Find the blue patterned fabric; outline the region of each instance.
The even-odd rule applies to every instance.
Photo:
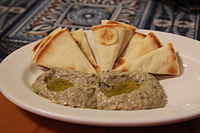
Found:
[[[19,0],[0,0],[0,14],[1,18],[0,25],[0,61],[4,59],[9,54],[22,46],[39,39],[47,35],[51,31],[59,26],[66,27],[71,30],[75,30],[80,28],[87,29],[94,25],[100,24],[102,19],[107,19],[119,21],[127,23],[143,29],[149,29],[162,31],[176,34],[181,35],[195,39],[200,40],[200,13],[188,13],[168,5],[165,4],[158,0],[155,1],[151,0]]]

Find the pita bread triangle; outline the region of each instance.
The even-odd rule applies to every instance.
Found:
[[[172,44],[170,43],[160,48],[146,54],[142,56],[137,58],[134,60],[130,62],[128,62],[117,68],[116,69],[116,70],[121,71],[129,71],[127,72],[141,71],[150,73],[155,74],[161,74],[174,75],[178,75],[180,74],[180,70],[177,56],[176,55],[175,51]]]
[[[130,40],[135,32],[136,28],[136,27],[129,25],[125,23],[115,21],[111,20],[102,20],[102,24],[114,24],[115,26],[115,24],[123,26],[127,28],[128,30],[126,32],[125,37],[123,43],[126,45],[121,45],[120,52],[119,50],[118,57],[119,57],[123,51],[124,49],[127,45]]]
[[[72,31],[71,34],[73,38],[76,42],[84,54],[90,62],[94,67],[96,69],[98,69],[98,66],[95,60],[92,52],[88,42],[87,38],[83,29],[79,29],[79,30]]]
[[[63,29],[61,27],[59,27],[50,33],[47,37],[44,37],[44,38],[39,40],[35,46],[32,49],[33,52],[35,52],[37,49],[39,50],[42,47],[42,44],[44,44],[44,43],[47,38],[48,37],[56,35],[59,31]],[[41,46],[40,46],[41,43]],[[39,49],[38,48],[39,48]]]
[[[130,38],[127,38],[127,32],[133,32],[125,26],[118,24],[104,24],[102,25],[94,26],[92,27],[92,31],[94,35],[94,37],[96,44],[96,49],[98,56],[99,62],[98,66],[99,65],[101,71],[111,70],[113,67],[115,61],[119,55],[122,50],[123,52],[123,48],[125,48],[125,47]],[[125,46],[121,46],[124,45],[125,45]]]
[[[38,52],[33,61],[35,63],[42,66],[49,68],[59,67],[63,67],[67,68],[81,71],[89,73],[96,73],[95,69],[93,67],[82,52],[76,43],[73,39],[69,31],[65,28],[63,29],[62,29],[57,32],[52,36],[46,38],[50,38],[46,41],[45,40],[43,47],[40,48]],[[40,43],[39,47],[41,45]]]
[[[114,68],[116,68],[120,66],[126,62],[130,62],[135,59],[148,53],[152,51],[161,47],[163,46],[157,37],[153,32],[150,32],[147,36],[144,34],[136,32],[131,39],[129,43],[124,51],[124,52],[119,58],[116,62]]]
[[[47,41],[52,40],[50,39],[54,37],[52,36],[54,36],[62,30],[62,28],[60,27],[58,28],[53,31],[46,37],[38,41],[34,47],[32,49],[33,53],[34,52],[33,56],[33,60],[35,60],[35,59],[40,51],[41,51],[42,48],[46,46],[45,45],[49,42]]]
[[[34,47],[32,49],[33,52],[35,52],[39,46],[43,41],[43,40],[47,39],[45,38],[38,40],[36,44],[35,46],[34,44]]]
[[[141,44],[144,39],[146,36],[147,35],[137,32],[135,32],[135,33],[132,37],[127,45],[127,46],[124,51],[122,55],[120,56],[125,57],[127,57],[131,54],[135,54],[136,49],[141,49],[137,47],[141,47]]]

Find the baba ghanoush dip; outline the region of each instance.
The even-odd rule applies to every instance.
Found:
[[[165,107],[167,101],[167,97],[163,88],[157,79],[152,75],[147,73],[137,72],[132,73],[128,72],[109,71],[103,72],[99,75],[85,73],[64,68],[54,68],[46,72],[45,72],[38,77],[32,85],[31,90],[35,93],[43,97],[48,99],[54,103],[60,104],[65,106],[69,106],[79,108],[87,108],[103,110],[141,110],[159,108]]]
[[[95,91],[97,87],[99,80],[98,82],[98,77],[94,74],[90,75],[82,72],[61,68],[56,68],[48,71],[40,75],[32,85],[32,91],[41,96],[50,100],[55,103],[67,106],[83,108],[96,108],[96,98]]]

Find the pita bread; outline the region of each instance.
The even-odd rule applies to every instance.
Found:
[[[136,45],[133,49],[129,54],[128,56],[127,54],[127,58],[130,58],[131,60],[135,59],[152,51],[161,47],[162,47],[162,45],[158,38],[157,37],[153,32],[151,32],[142,40],[140,45]]]
[[[95,60],[97,64],[98,65],[99,65],[99,61],[96,48],[96,44],[93,33],[91,30],[85,30],[85,33],[89,44],[92,52],[94,56]]]
[[[96,49],[98,56],[99,62],[98,66],[99,65],[101,71],[111,70],[113,66],[115,61],[120,53],[126,45],[128,43],[124,43],[129,41],[130,37],[128,39],[126,35],[128,31],[129,33],[130,31],[126,27],[118,24],[106,24],[102,25],[94,26],[93,25],[92,30],[96,44]],[[125,45],[125,46],[121,46],[124,45]]]
[[[116,24],[124,26],[131,29],[133,33],[135,32],[136,28],[136,27],[130,25],[122,22],[119,22],[111,20],[103,20],[100,22],[104,25],[105,24],[114,24],[115,25]]]
[[[54,38],[52,37],[56,35],[63,29],[60,27],[58,28],[53,31],[46,37],[42,39],[38,42],[36,44],[32,49],[33,53],[34,52],[33,56],[33,60],[35,60],[36,57],[43,47],[45,47],[45,46],[48,42],[48,41],[52,39],[50,38]]]
[[[119,52],[118,55],[119,57],[128,43],[129,41],[132,37],[135,32],[136,28],[136,27],[129,25],[124,23],[111,20],[102,20],[102,24],[110,24],[117,25],[115,24],[123,26],[127,28],[127,31],[125,35],[126,39],[125,37],[123,43],[126,44],[126,45],[120,45],[123,47],[121,47]]]
[[[39,46],[43,41],[44,40],[46,39],[46,37],[37,41],[36,45],[34,45],[34,47],[32,49],[33,52],[35,52]]]
[[[82,52],[76,43],[73,39],[71,35],[68,30],[64,28],[65,29],[61,29],[56,35],[49,37],[49,40],[46,41],[42,48],[40,48],[40,50],[37,55],[33,61],[37,64],[48,68],[61,67],[77,70],[89,73],[96,73],[95,69],[93,67]]]
[[[95,60],[92,52],[87,39],[84,31],[82,30],[84,29],[78,29],[80,30],[72,31],[71,34],[73,38],[76,42],[82,51],[88,59],[90,62],[95,68],[96,69],[98,69],[98,66]]]
[[[131,54],[134,54],[137,49],[141,49],[137,47],[140,47],[142,42],[146,36],[147,35],[137,32],[135,32],[135,33],[130,40],[122,55],[120,56],[127,57]],[[133,55],[132,56],[133,58]]]
[[[114,68],[116,68],[120,66],[126,62],[131,62],[131,61],[152,51],[161,47],[163,46],[157,37],[153,32],[150,32],[147,36],[141,33],[136,32],[131,39],[129,43],[124,51],[123,55],[120,57],[119,58],[115,64]]]
[[[178,75],[180,74],[180,70],[178,60],[174,49],[172,44],[170,43],[162,47],[144,55],[130,62],[128,62],[117,68],[116,69],[116,70],[121,71],[130,71],[128,72],[141,71],[146,72],[154,74],[161,74],[174,75]]]
[[[45,39],[47,39],[47,37],[53,36],[57,34],[60,30],[62,30],[61,26],[60,28],[59,26],[58,28],[51,32],[48,36],[43,38],[44,39],[40,39],[37,43],[32,49],[32,50],[34,53],[37,49],[37,48],[41,48],[43,46],[41,45],[40,47],[40,44],[45,44],[44,41],[45,43]],[[38,50],[39,50],[40,49],[38,49]]]

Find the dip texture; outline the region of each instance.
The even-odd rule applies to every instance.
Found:
[[[161,108],[165,106],[167,102],[167,97],[162,87],[159,82],[154,76],[147,73],[136,72],[134,73],[113,71],[109,71],[103,72],[99,75],[83,73],[83,72],[76,71],[63,68],[56,68],[48,71],[40,75],[32,85],[32,91],[41,96],[50,100],[55,103],[67,106],[82,108],[88,108],[104,110],[139,110],[146,109]]]
[[[32,85],[32,90],[37,94],[50,100],[55,103],[67,106],[83,108],[96,108],[96,98],[95,91],[97,87],[99,81],[97,76],[93,74],[88,74],[81,72],[60,68],[54,68],[56,69],[51,69],[51,70],[40,75]],[[50,80],[51,81],[57,79],[63,79],[68,81],[74,85],[62,91],[52,91],[47,88],[47,84]]]
[[[106,84],[106,87],[102,85],[99,90],[96,91],[97,99],[97,109],[110,110],[138,110],[147,109],[160,108],[165,106],[167,102],[167,97],[162,87],[157,79],[152,75],[145,73],[136,72],[134,73],[123,72],[113,71],[109,71],[111,72],[106,72],[102,73],[101,77],[102,81]],[[128,81],[133,81],[140,84],[139,87],[128,93],[124,93],[110,97],[108,97],[103,93],[102,88],[104,89],[108,89],[109,90],[115,84],[121,82]]]

